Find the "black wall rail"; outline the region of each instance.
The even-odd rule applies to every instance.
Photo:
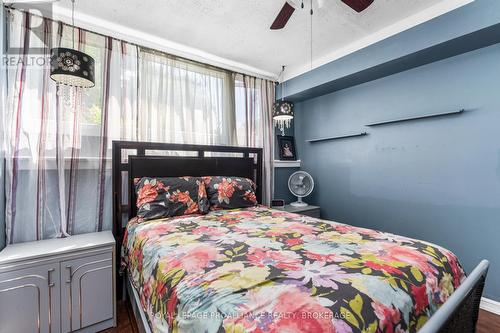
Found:
[[[462,113],[466,110],[462,109],[461,110],[449,112],[432,114],[428,114],[414,117],[410,117],[397,119],[378,122],[368,124],[365,126],[377,126],[391,124],[404,122],[431,118],[448,116],[453,115],[457,115]]]
[[[370,127],[385,125],[393,124],[412,121],[425,119],[442,117],[462,114],[466,109],[459,109],[461,110],[448,112],[431,114],[426,114],[419,116],[403,118],[396,119],[376,122],[364,125]],[[369,134],[366,132],[362,132],[358,133],[350,134],[322,138],[305,140],[307,141],[305,142],[314,143],[326,141],[344,139],[350,138],[361,137]]]
[[[320,142],[325,141],[334,140],[351,138],[355,137],[359,137],[368,135],[368,133],[366,132],[362,132],[360,133],[350,134],[338,136],[330,137],[315,139],[306,140],[307,142],[312,143]]]

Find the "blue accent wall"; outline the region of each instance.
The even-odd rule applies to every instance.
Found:
[[[484,257],[492,262],[484,296],[500,302],[500,63],[500,43],[326,95],[296,103],[295,134],[303,169],[311,173],[316,181],[316,187],[309,201],[321,206],[323,218],[358,226],[386,231],[432,242],[450,249],[457,255],[468,273]],[[464,114],[368,128],[363,125],[373,122],[409,116],[458,110],[463,108],[467,110]],[[312,144],[304,141],[308,139],[367,130],[369,136]]]
[[[291,174],[296,171],[300,170],[300,168],[275,168],[275,180],[274,199],[280,199],[284,200],[287,204],[291,202],[295,201],[298,199],[292,195],[288,188],[288,180]],[[303,200],[307,202],[307,198]]]

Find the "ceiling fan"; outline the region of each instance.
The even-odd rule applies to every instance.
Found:
[[[296,0],[289,0],[286,1],[270,28],[272,30],[278,30],[284,28],[290,18],[295,10],[298,6],[296,2],[299,2]],[[364,10],[372,4],[374,0],[340,0],[344,3],[350,7],[357,12],[360,12]],[[304,8],[304,4],[302,0],[299,7]],[[321,7],[323,2],[318,0],[319,4],[319,7]],[[312,15],[312,8],[311,13]]]

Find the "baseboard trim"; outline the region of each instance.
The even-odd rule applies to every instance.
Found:
[[[482,297],[481,300],[480,304],[480,308],[486,311],[493,313],[497,315],[500,315],[500,302],[495,301],[484,297]]]

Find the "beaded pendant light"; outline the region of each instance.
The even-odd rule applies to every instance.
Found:
[[[277,101],[273,105],[273,120],[275,124],[280,130],[283,137],[285,134],[285,129],[290,128],[292,121],[294,117],[294,113],[293,109],[294,105],[292,102],[284,100],[285,91],[284,90],[286,84],[282,81],[282,99]],[[286,66],[282,66],[281,76],[283,74]]]
[[[75,0],[71,0],[72,4],[72,23],[73,27],[72,38],[72,49],[60,47],[51,49],[51,67],[50,76],[52,80],[59,84],[75,87],[86,88],[90,88],[95,86],[95,80],[94,73],[95,63],[92,57],[75,49],[75,29],[74,16]]]

